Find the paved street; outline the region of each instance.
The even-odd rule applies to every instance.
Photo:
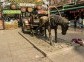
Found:
[[[49,56],[50,60],[51,58],[53,62],[84,62],[84,47],[74,47],[74,49],[68,49],[64,51],[62,51],[62,52],[58,54],[54,54],[51,56]]]
[[[18,30],[17,29],[15,30],[0,30],[0,62],[49,62],[51,61],[47,58],[43,58],[45,57],[38,51],[29,43],[22,37],[18,34]]]
[[[71,49],[68,49],[68,48],[60,52],[56,52],[55,54],[55,52],[52,54],[48,56],[48,58],[46,57],[45,59],[44,56],[37,50],[26,40],[21,36],[18,34],[19,29],[18,31],[18,29],[14,30],[0,30],[0,62],[53,62],[51,61],[56,62],[84,62],[84,47],[75,46],[77,47],[73,46],[75,48]],[[84,32],[79,31],[81,30],[77,31],[72,30],[74,29],[69,29],[68,33],[66,33],[68,34],[64,36],[60,34],[61,30],[58,30],[58,35],[59,33],[58,37],[62,39],[70,41],[72,38],[76,37],[76,36],[81,38],[84,39]],[[79,35],[81,36],[78,36]]]
[[[67,50],[63,51],[62,52],[57,54],[57,53],[52,54],[54,55],[49,56],[50,60],[51,58],[53,62],[84,62],[84,47],[80,46],[73,46],[73,49],[65,49]],[[70,39],[77,38],[81,38],[84,42],[84,29],[77,29],[76,32],[73,28],[69,28],[69,29],[66,35],[62,35],[61,32],[61,30],[58,30],[58,38],[59,38],[66,41],[70,42],[72,40]],[[52,31],[52,33],[53,33],[53,32]],[[54,37],[54,34],[53,35]],[[59,42],[59,41],[58,40],[58,42]]]
[[[71,28],[69,27],[69,30],[67,31],[66,35],[63,35],[61,34],[61,30],[59,28],[57,32],[59,33],[57,34],[58,38],[62,39],[62,40],[65,40],[65,41],[71,41],[71,39],[73,39],[73,38],[79,38],[81,39],[84,40],[84,28],[83,29],[79,29],[77,28],[75,32],[74,28]],[[54,36],[54,32],[52,31],[52,36]],[[60,27],[59,27],[60,28]]]
[[[40,45],[40,43],[42,44],[40,41],[38,42],[36,41],[35,40],[38,40],[34,38],[34,39],[30,36],[25,34],[22,35],[27,36],[28,39],[30,39],[31,42],[33,42],[33,40],[34,40],[34,42],[35,42],[34,45],[36,42],[39,43],[40,46],[39,48],[41,48],[41,49],[46,51],[49,52],[50,50],[51,49],[52,52],[54,50],[54,52],[48,54],[48,58],[51,59],[53,62],[84,62],[84,47],[78,45],[78,46],[73,46],[78,44],[75,44],[73,43],[73,45],[71,46],[72,48],[68,48],[68,47],[66,47],[66,45],[64,44],[66,41],[70,42],[72,38],[73,39],[73,38],[81,38],[82,40],[84,40],[84,31],[81,32],[81,30],[78,29],[75,32],[73,28],[69,28],[68,32],[67,33],[66,35],[63,35],[61,34],[61,30],[60,29],[58,29],[58,38],[62,39],[63,40],[66,40],[62,42],[61,40],[61,44],[59,44],[59,40],[58,43],[56,44],[57,46],[54,47],[53,48],[51,47],[51,48],[46,44],[46,46],[43,44],[44,45],[42,49],[42,46]],[[61,50],[59,46],[62,46],[63,48],[66,48]],[[52,36],[54,36],[53,30],[52,30]],[[59,48],[58,50],[57,47]],[[31,39],[33,39],[32,41]],[[57,44],[59,44],[58,46]],[[44,43],[44,42],[43,42]],[[37,45],[38,46],[38,45]],[[45,47],[44,47],[45,46]],[[47,47],[47,48],[46,47]],[[48,48],[49,47],[49,48]],[[50,49],[49,48],[50,48]],[[55,49],[56,48],[56,49]],[[55,50],[54,49],[55,49]]]

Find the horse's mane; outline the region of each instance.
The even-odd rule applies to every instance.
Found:
[[[66,18],[59,15],[52,15],[50,16],[52,20],[53,18],[55,22],[58,23],[69,23],[68,19],[66,19]]]

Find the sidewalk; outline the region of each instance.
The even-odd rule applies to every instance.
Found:
[[[24,34],[20,31],[22,30],[15,29],[17,30],[0,30],[0,62],[53,62],[51,61],[56,62],[83,62],[84,60],[84,47],[75,47],[73,43],[72,45],[70,42],[72,38],[79,38],[84,39],[84,31],[81,32],[78,28],[77,31],[73,31],[75,30],[73,28],[69,28],[69,29],[66,35],[61,35],[61,30],[58,29],[58,41],[59,39],[58,44],[57,42],[54,46],[50,46],[49,41],[46,40],[45,42],[42,38],[32,37],[31,36],[27,34]],[[43,57],[45,56],[37,50],[26,40],[21,36],[17,33],[19,32],[25,37],[31,41],[31,43],[33,43],[36,47],[44,52],[44,55],[45,53],[47,57]],[[54,35],[53,31],[52,32]]]
[[[42,54],[37,50],[28,42],[21,36],[19,34],[17,29],[15,30],[0,30],[0,62],[49,62],[51,61],[47,58],[44,58],[43,54]]]

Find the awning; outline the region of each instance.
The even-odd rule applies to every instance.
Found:
[[[21,14],[21,10],[3,10],[3,14]]]
[[[80,7],[76,7],[70,8],[62,9],[62,11],[71,10],[79,9],[84,8],[84,6],[78,6]]]
[[[80,7],[75,7],[63,9],[59,10],[60,12],[64,11],[73,10],[84,8],[84,6],[78,6]],[[56,13],[58,11],[56,10],[52,10],[51,13]]]

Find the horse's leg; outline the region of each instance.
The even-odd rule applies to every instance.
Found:
[[[50,45],[53,45],[51,33],[51,28],[52,27],[48,26],[49,37]]]
[[[54,29],[55,33],[55,43],[57,43],[57,25]]]
[[[47,37],[46,28],[46,24],[45,22],[44,28],[44,32],[45,38]]]

